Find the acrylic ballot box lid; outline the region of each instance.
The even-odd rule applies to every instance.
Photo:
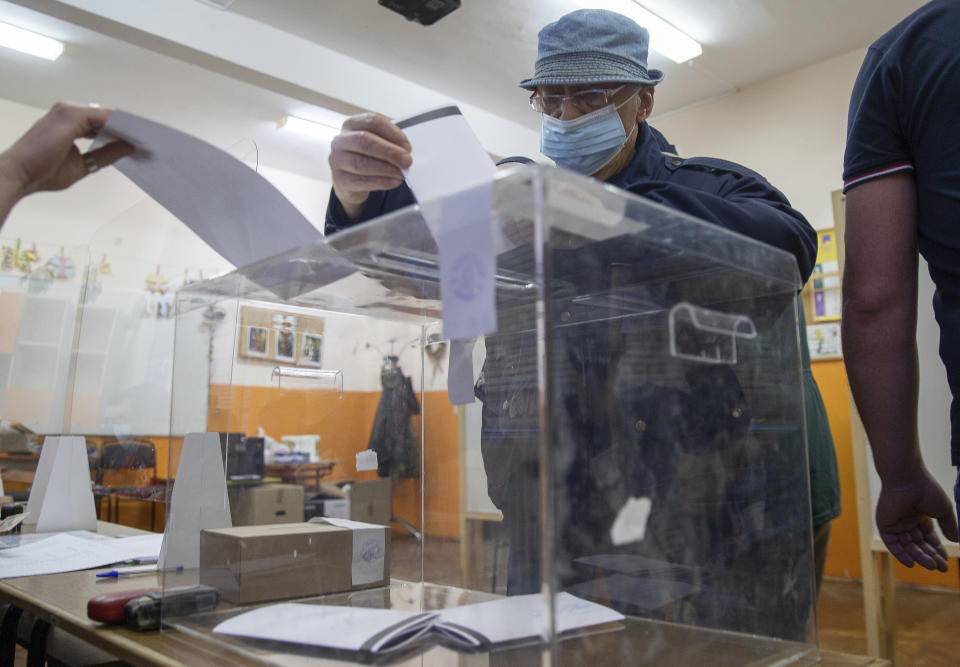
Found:
[[[587,178],[552,168],[525,166],[503,172],[489,185],[391,213],[217,278],[187,285],[177,293],[177,344],[206,335],[211,342],[210,378],[197,377],[175,357],[172,421],[182,409],[177,395],[196,395],[198,383],[208,386],[208,431],[274,437],[309,434],[320,458],[340,461],[329,481],[390,480],[388,546],[343,549],[307,558],[305,547],[244,559],[244,572],[284,582],[282,597],[222,603],[216,611],[168,615],[168,622],[230,649],[281,664],[305,659],[420,664],[429,655],[454,665],[462,645],[440,630],[450,610],[483,601],[540,599],[533,632],[484,635],[482,622],[467,630],[495,660],[543,645],[554,664],[574,664],[590,655],[620,664],[645,664],[638,647],[658,645],[648,664],[672,664],[666,656],[722,658],[732,664],[811,664],[816,658],[809,489],[795,300],[801,281],[790,254]],[[300,603],[427,612],[422,637],[389,657],[370,650],[347,651],[312,635],[311,645],[224,633],[220,623],[251,613],[296,614]],[[458,212],[489,224],[493,249],[495,332],[449,341],[450,305],[438,236]],[[211,548],[202,531],[223,528],[223,467],[191,453],[190,471],[171,459],[169,469],[208,494],[177,502],[175,483],[166,540],[197,559],[190,566],[164,576],[165,589],[209,581],[234,591],[242,568]],[[326,568],[350,566],[355,576],[348,589],[311,594]],[[362,554],[382,554],[389,584],[360,572]],[[200,329],[188,313],[219,313],[215,329]],[[300,578],[305,598],[290,598],[290,582]],[[456,208],[466,201],[490,203],[485,210]],[[353,521],[341,498],[336,512]],[[310,500],[310,513],[328,505]],[[218,562],[217,577],[203,565]]]

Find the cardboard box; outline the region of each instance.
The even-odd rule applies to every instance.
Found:
[[[323,483],[318,488],[318,493],[312,503],[315,507],[318,499],[322,498],[322,516],[346,518],[357,521],[380,525],[389,525],[392,514],[392,482],[388,479],[378,479],[364,482],[349,481],[334,483]]]
[[[200,583],[216,587],[225,601],[238,604],[325,594],[386,585],[389,581],[390,533],[388,527],[334,519],[335,523],[323,522],[277,524],[202,530],[201,534],[200,555]]]
[[[258,484],[254,485],[228,485],[228,492],[233,526],[242,526],[302,522],[304,518],[304,494],[302,486],[290,484]]]

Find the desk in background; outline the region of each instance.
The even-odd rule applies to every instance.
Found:
[[[264,478],[279,478],[283,483],[300,485],[309,488],[316,489],[323,478],[330,475],[335,465],[342,462],[335,460],[304,463],[264,464]]]

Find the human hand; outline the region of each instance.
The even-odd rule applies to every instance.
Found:
[[[356,218],[371,191],[397,188],[403,181],[402,169],[408,169],[412,163],[411,147],[407,138],[400,128],[383,115],[372,112],[349,117],[343,124],[340,134],[332,140],[329,159],[334,191],[349,217]]]
[[[16,199],[36,191],[65,189],[92,172],[109,165],[134,152],[134,147],[124,141],[115,141],[82,155],[73,141],[80,138],[93,138],[106,122],[111,112],[107,109],[74,106],[58,103],[39,120],[12,146],[0,155],[0,177],[6,184]]]
[[[947,555],[934,529],[932,518],[937,520],[944,535],[952,541],[958,541],[958,525],[951,500],[924,467],[904,483],[884,484],[877,502],[876,519],[880,536],[892,555],[909,568],[916,562],[927,569],[947,571]]]

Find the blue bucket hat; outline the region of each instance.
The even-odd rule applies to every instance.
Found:
[[[663,71],[647,69],[649,32],[629,18],[609,10],[583,9],[572,12],[545,26],[538,34],[538,54],[533,77],[520,82],[519,86],[531,91],[542,85],[575,85],[610,82],[637,83],[645,85],[656,85],[664,78]]]

